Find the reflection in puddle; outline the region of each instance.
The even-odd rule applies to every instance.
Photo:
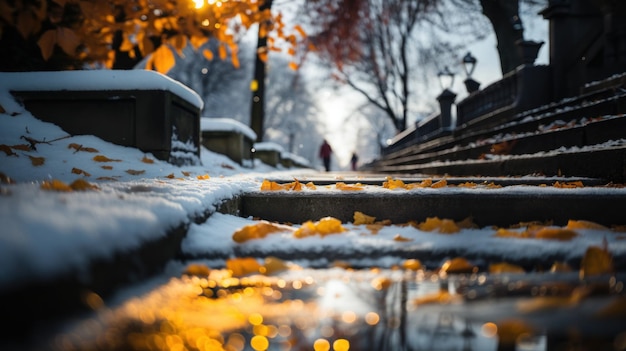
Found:
[[[620,286],[623,277],[600,277],[596,280],[581,282],[575,275],[531,274],[514,276],[460,275],[443,278],[423,271],[391,270],[356,270],[333,268],[288,270],[272,276],[254,275],[242,278],[231,277],[227,270],[212,270],[208,276],[184,276],[172,280],[143,296],[130,299],[118,307],[100,310],[94,318],[82,321],[54,339],[54,348],[60,350],[311,350],[319,351],[378,350],[485,351],[492,350],[554,350],[571,343],[584,347],[586,342],[605,350],[622,349],[626,338],[626,304]],[[575,297],[585,290],[585,297]]]

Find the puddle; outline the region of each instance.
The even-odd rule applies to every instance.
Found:
[[[252,275],[235,279],[227,270],[212,270],[209,275],[183,275],[157,287],[145,295],[130,299],[114,309],[102,309],[95,317],[80,322],[54,339],[54,350],[314,350],[460,350],[561,350],[564,345],[575,345],[584,349],[622,350],[626,339],[626,299],[623,294],[623,275],[600,276],[582,281],[573,273],[538,273],[507,275],[466,274],[443,277],[431,272],[396,269],[361,269],[328,268],[324,269],[292,269],[272,275]]]

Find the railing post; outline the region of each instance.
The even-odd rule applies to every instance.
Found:
[[[457,95],[449,90],[445,88],[442,93],[437,97],[440,107],[440,128],[443,130],[452,130],[452,120],[451,107],[455,100]]]

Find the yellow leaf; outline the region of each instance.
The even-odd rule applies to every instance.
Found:
[[[57,39],[57,32],[51,29],[46,31],[39,39],[36,44],[39,46],[43,59],[47,61],[51,57],[55,47]]]
[[[258,273],[261,266],[254,258],[250,257],[243,258],[235,258],[226,260],[226,269],[230,270],[233,276],[238,277],[254,273]]]
[[[165,45],[161,45],[154,51],[151,57],[151,67],[155,70],[160,73],[165,74],[175,65],[175,59],[174,55],[172,51],[169,47]]]
[[[221,60],[225,60],[227,57],[227,52],[226,47],[224,44],[220,44],[218,48],[218,53]]]
[[[180,35],[176,35],[169,39],[169,43],[173,46],[177,53],[180,57],[184,57],[183,50],[187,45],[187,37],[179,34]]]
[[[363,190],[363,187],[360,183],[349,185],[342,182],[337,182],[336,184],[336,188],[343,191],[358,191]]]
[[[525,271],[522,267],[504,262],[500,263],[489,264],[489,273],[492,274],[513,273],[525,273]]]
[[[446,186],[447,186],[447,180],[445,179],[441,179],[441,180],[436,182],[431,185],[432,188],[442,188]]]
[[[255,79],[253,79],[250,83],[250,90],[254,92],[256,92],[258,89],[258,81]]]
[[[280,259],[275,257],[270,256],[265,258],[263,266],[259,269],[261,273],[267,275],[276,273],[282,271],[288,270],[289,266],[286,262]]]
[[[413,241],[413,239],[407,238],[403,236],[399,235],[401,234],[396,234],[393,238],[394,241],[401,242],[406,242]]]
[[[238,55],[234,54],[231,57],[231,61],[233,65],[233,67],[237,69],[240,68],[240,62],[238,58]]]
[[[405,187],[405,183],[402,180],[398,179],[392,179],[391,177],[387,177],[387,179],[384,183],[383,181],[383,188],[391,189],[392,190],[398,188],[403,188]]]
[[[353,216],[354,218],[353,223],[354,225],[369,224],[373,224],[375,221],[376,217],[369,216],[359,211],[355,211]]]
[[[149,158],[145,156],[144,156],[141,161],[142,162],[148,164],[153,164],[154,162],[154,160]]]
[[[204,49],[202,52],[203,55],[207,60],[212,61],[214,57],[213,53],[212,51],[208,49]]]
[[[319,234],[323,236],[328,234],[339,233],[347,230],[341,225],[341,221],[335,218],[331,217],[326,217],[319,220],[316,224],[316,229]]]
[[[384,226],[385,225],[378,223],[374,223],[376,224],[367,224],[365,225],[368,230],[373,234],[376,235]]]
[[[252,225],[248,225],[238,230],[234,233],[232,237],[234,242],[241,243],[254,239],[260,239],[264,238],[269,234],[286,230],[286,227],[275,224],[265,221],[261,221]]]
[[[70,186],[63,182],[59,180],[54,179],[50,181],[43,181],[40,187],[42,190],[57,191],[70,192],[73,190]]]
[[[425,231],[432,231],[437,230],[439,233],[448,234],[456,233],[460,231],[460,229],[453,220],[447,219],[440,219],[437,217],[428,217],[426,220],[418,225],[418,229]]]
[[[189,264],[185,269],[183,273],[184,274],[192,276],[207,277],[210,273],[210,269],[208,266],[201,264]]]
[[[558,240],[565,241],[570,240],[579,235],[575,231],[567,229],[545,227],[535,232],[534,237],[538,239]]]
[[[420,261],[416,259],[408,259],[404,261],[402,265],[403,268],[409,270],[414,270],[414,271],[422,269],[422,265]]]
[[[192,46],[195,49],[193,50],[198,50],[201,46],[208,42],[209,39],[207,37],[201,36],[192,35],[189,41]]]
[[[28,144],[20,144],[16,145],[13,145],[12,144],[11,149],[25,151],[32,151],[31,146]]]
[[[113,177],[109,177],[104,176],[96,178],[96,180],[103,181],[117,181],[117,179]]]
[[[499,229],[498,229],[494,235],[494,236],[498,237],[509,238],[529,238],[530,234],[529,233],[525,231],[521,232],[501,228]]]
[[[605,248],[594,246],[587,247],[587,249],[582,259],[579,274],[581,278],[595,275],[608,274],[614,271],[612,256]]]
[[[44,164],[45,162],[45,158],[43,157],[38,157],[30,156],[29,154],[28,158],[29,157],[33,166],[40,166]]]
[[[448,273],[470,273],[474,271],[475,267],[467,260],[461,257],[456,257],[458,258],[449,259],[441,266],[440,271]]]
[[[305,184],[306,187],[311,190],[315,190],[317,189],[314,183],[313,182],[309,182]]]
[[[28,39],[31,35],[37,33],[41,28],[41,21],[36,18],[30,11],[20,11],[15,19],[15,27],[19,32],[24,39]],[[2,10],[8,12],[4,12],[2,17],[4,18],[8,17],[13,20],[12,16],[4,16],[6,14],[13,12],[11,8],[3,8]]]
[[[77,179],[69,185],[71,189],[72,189],[76,191],[95,190],[99,189],[97,186],[90,183],[83,179]]]
[[[571,230],[578,229],[589,229],[608,230],[608,228],[607,227],[594,222],[583,220],[569,220],[567,225],[566,228]]]
[[[199,180],[206,180],[210,179],[210,176],[207,174],[203,174],[205,175],[198,175],[197,178]]]
[[[307,35],[303,28],[299,25],[295,25],[294,27],[294,31],[295,29],[302,37],[306,37]]]
[[[71,148],[76,150],[76,152],[81,151],[92,153],[95,153],[100,152],[97,149],[88,147],[83,147],[82,145],[74,143],[72,143],[68,145],[68,148]]]
[[[297,63],[292,61],[292,62],[289,63],[289,68],[295,71],[298,70],[299,66]]]
[[[80,39],[73,30],[65,27],[57,27],[57,45],[59,45],[64,52],[70,56],[76,56],[76,51],[81,42]]]
[[[561,183],[561,182],[556,181],[553,186],[557,188],[579,188],[584,187],[582,181],[566,182]]]
[[[296,230],[293,234],[296,238],[301,238],[317,234],[324,236],[329,234],[333,234],[340,233],[347,230],[341,225],[341,221],[335,218],[331,217],[325,217],[314,223],[312,221],[308,221],[302,224],[302,226]]]
[[[71,173],[81,175],[85,175],[83,176],[89,177],[90,175],[89,173],[83,170],[76,168],[72,168]]]
[[[11,147],[7,145],[3,144],[1,144],[0,147],[0,151],[3,151],[6,155],[7,156],[18,156],[17,154],[13,152]]]
[[[145,173],[145,170],[137,170],[129,169],[125,171],[125,172],[131,175],[140,175]]]
[[[121,160],[117,159],[111,159],[103,155],[95,155],[92,160],[96,162],[121,162]]]

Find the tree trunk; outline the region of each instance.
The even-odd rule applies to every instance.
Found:
[[[257,141],[263,141],[264,125],[264,120],[265,116],[264,109],[265,82],[266,78],[266,63],[260,58],[259,49],[267,49],[267,36],[261,36],[261,31],[259,30],[255,63],[254,79],[256,82],[256,89],[253,90],[251,108],[250,127],[257,135]],[[272,2],[274,0],[266,0],[259,8],[260,11],[271,10]],[[259,29],[262,24],[263,23],[259,23]]]
[[[523,28],[520,20],[516,23],[516,19],[519,19],[519,0],[480,0],[484,15],[490,20],[496,35],[497,43],[497,48],[501,65],[502,74],[505,74],[518,67],[522,63],[522,59],[515,41],[523,39]]]

